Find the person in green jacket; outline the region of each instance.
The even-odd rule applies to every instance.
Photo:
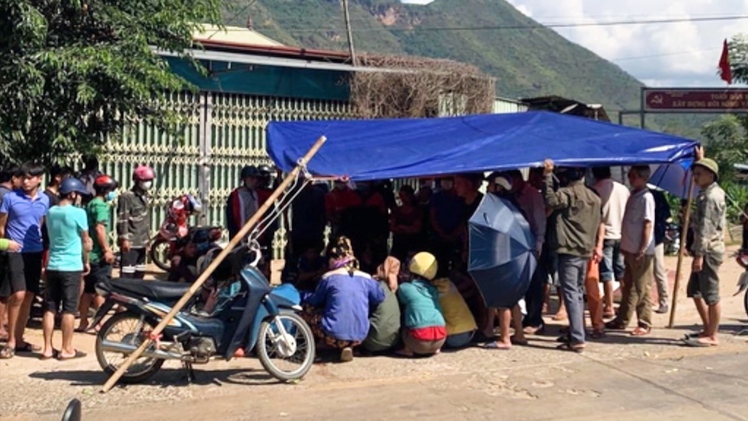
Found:
[[[0,238],[0,251],[7,251],[16,252],[20,251],[21,247],[22,246],[18,243],[12,240],[3,238]]]
[[[429,253],[422,252],[415,255],[410,262],[409,269],[412,280],[401,285],[396,293],[403,311],[403,328],[401,334],[404,345],[403,349],[396,353],[401,356],[410,357],[417,355],[434,355],[439,353],[447,338],[446,323],[441,309],[439,291],[431,283],[437,273],[438,266],[435,256]]]
[[[398,276],[400,272],[401,264],[399,260],[393,257],[388,257],[383,264],[379,266],[377,275],[375,277],[385,294],[385,299],[372,312],[369,318],[370,324],[369,332],[366,339],[362,344],[363,348],[372,353],[383,353],[391,350],[396,346],[400,336],[401,320],[401,313],[398,300],[396,294],[398,287]]]

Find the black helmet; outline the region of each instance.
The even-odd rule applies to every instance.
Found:
[[[253,166],[246,166],[242,169],[241,174],[241,179],[249,178],[253,177],[257,177],[259,174],[257,167]]]
[[[267,164],[263,164],[258,167],[257,170],[259,174],[265,176],[269,175],[273,172],[272,168],[268,165]]]

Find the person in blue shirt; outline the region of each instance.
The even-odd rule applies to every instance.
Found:
[[[74,205],[84,196],[88,195],[88,189],[80,180],[71,177],[63,181],[59,189],[61,202],[49,210],[46,221],[50,244],[49,259],[46,272],[45,309],[42,323],[44,339],[44,346],[41,357],[42,360],[53,358],[64,360],[84,357],[86,354],[75,349],[72,344],[75,318],[80,295],[82,276],[90,271],[88,254],[91,250],[88,229],[88,217],[85,210]],[[61,328],[62,334],[62,346],[59,352],[54,349],[52,344],[56,312],[62,308]]]
[[[380,285],[367,274],[358,270],[358,261],[354,255],[350,240],[345,237],[340,237],[330,252],[330,271],[324,275],[314,294],[308,298],[303,315],[317,337],[322,340],[328,347],[341,350],[340,358],[341,362],[348,362],[353,360],[353,349],[366,339],[370,328],[369,313],[385,299],[385,295]]]
[[[44,170],[40,165],[24,164],[19,172],[21,187],[5,194],[0,205],[0,238],[7,238],[21,245],[20,252],[8,253],[5,273],[0,286],[0,295],[5,301],[8,314],[8,337],[6,345],[0,352],[0,359],[10,359],[17,353],[35,352],[41,350],[23,339],[34,296],[38,294],[42,269],[42,254],[43,248],[41,230],[45,215],[49,207],[49,198],[38,190]]]

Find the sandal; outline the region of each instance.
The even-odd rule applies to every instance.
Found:
[[[43,355],[42,354],[39,358],[39,360],[44,361],[52,359],[58,359],[59,357],[59,350],[53,349],[53,352],[51,356]]]
[[[567,342],[560,345],[555,348],[559,350],[574,352],[577,353],[581,353],[584,351],[585,345],[583,344],[576,344],[572,345],[572,344]]]
[[[639,326],[633,330],[630,334],[632,336],[643,336],[648,335],[651,331],[651,327],[647,326]]]
[[[613,321],[608,322],[605,324],[605,328],[611,330],[624,330],[627,328],[620,321],[616,320],[611,320]]]
[[[506,351],[511,349],[511,345],[505,345],[505,344],[494,341],[495,342],[489,342],[482,346],[482,348],[486,349],[495,350],[502,350]]]
[[[566,343],[570,341],[571,339],[570,335],[567,333],[568,334],[563,334],[560,336],[556,338],[556,342]]]
[[[687,346],[692,347],[702,347],[707,348],[712,346],[716,346],[719,344],[714,343],[704,342],[702,341],[698,338],[691,338],[693,339],[684,340],[684,344]]]
[[[589,335],[591,339],[602,339],[606,337],[606,334],[604,330],[593,330]]]
[[[75,354],[71,356],[63,357],[61,353],[59,353],[57,357],[58,361],[63,361],[83,358],[87,356],[87,354],[83,352],[76,349]]]
[[[6,346],[0,350],[0,359],[10,359],[14,357],[15,355],[15,349]]]
[[[509,338],[512,345],[524,346],[528,346],[529,344],[528,340],[524,339],[524,340],[515,339],[515,337],[513,336]]]
[[[27,342],[26,342],[19,346],[16,346],[15,351],[17,353],[30,353],[39,352],[43,349],[39,346],[33,345]]]

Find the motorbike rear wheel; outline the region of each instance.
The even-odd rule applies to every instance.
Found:
[[[259,331],[259,336],[256,348],[256,352],[263,367],[274,377],[282,381],[291,381],[300,379],[305,376],[312,366],[315,356],[315,340],[311,329],[307,324],[298,314],[291,312],[283,312],[275,318],[270,318],[262,322]],[[276,361],[292,362],[300,365],[297,369],[284,370],[277,365]],[[283,329],[278,328],[279,323]],[[280,333],[285,330],[285,335]]]
[[[149,257],[152,263],[154,263],[157,267],[166,272],[170,271],[171,267],[171,262],[169,253],[170,245],[169,241],[159,237],[152,243],[149,252]]]
[[[103,340],[123,342],[138,347],[142,342],[143,335],[155,329],[155,324],[146,320],[141,325],[139,315],[128,312],[114,314],[103,326],[97,336],[95,349],[98,362],[100,366],[110,377],[127,358],[129,354],[120,354],[121,358],[119,362],[111,362],[111,356],[114,352],[103,351],[101,344]],[[120,381],[129,384],[141,383],[156,374],[164,363],[163,359],[146,358],[140,357],[122,376]],[[119,339],[110,338],[110,335],[118,335]]]

